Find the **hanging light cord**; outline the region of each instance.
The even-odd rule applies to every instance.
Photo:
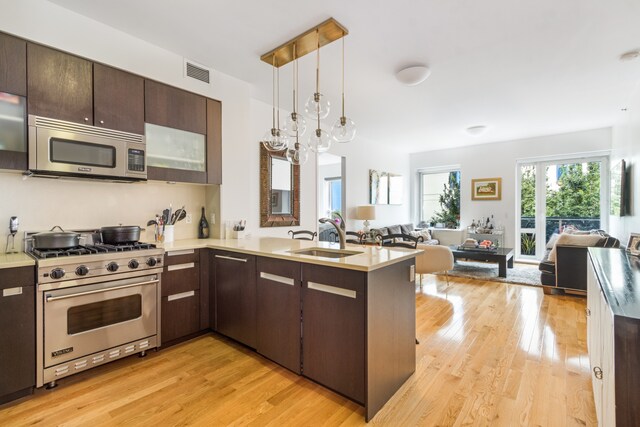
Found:
[[[275,86],[275,53],[272,58],[272,129],[276,129],[276,125],[275,100],[275,95],[276,91]]]
[[[293,49],[293,57],[294,61],[293,68],[293,108],[294,118],[296,117],[295,115],[297,111],[297,98],[296,94],[297,90],[297,83],[298,79],[297,74],[297,62],[296,49],[296,45],[294,42]]]
[[[345,49],[344,34],[343,32],[342,43],[342,117],[345,117],[344,109],[345,101],[345,84],[344,71],[345,67],[344,62],[345,54],[344,56]]]
[[[321,127],[320,122],[320,92],[319,88],[320,74],[320,46],[319,33],[319,29],[316,29],[317,39],[317,57],[316,80],[316,92],[317,100],[316,98],[317,121],[317,125],[316,136],[320,137],[319,136]]]
[[[277,76],[277,97],[276,95],[277,103],[277,129],[280,130],[279,113],[280,113],[279,94],[279,69],[278,67],[276,72]]]

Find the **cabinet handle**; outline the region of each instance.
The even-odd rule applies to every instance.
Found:
[[[171,271],[187,269],[193,268],[195,267],[195,263],[193,262],[189,263],[187,263],[181,264],[171,265],[167,266],[167,271]]]
[[[6,297],[20,295],[23,293],[23,287],[13,287],[15,288],[11,288],[3,289],[2,294],[3,297]]]
[[[216,258],[224,259],[229,260],[243,262],[247,263],[246,262],[249,260],[242,258],[238,258],[227,256],[219,255],[215,255]]]
[[[603,376],[603,372],[601,368],[596,366],[596,367],[593,368],[594,376],[595,374],[596,379],[602,380]]]
[[[185,250],[179,250],[167,252],[166,253],[167,256],[176,256],[181,255],[194,254],[194,249],[187,249]]]
[[[591,314],[591,312],[589,308],[586,308],[585,311],[586,312],[586,316],[590,316]]]
[[[87,118],[86,116],[84,119],[85,122],[88,122],[89,120],[88,116]]]
[[[104,124],[104,120],[100,120],[100,124]]]
[[[281,276],[264,272],[260,272],[260,278],[261,278],[272,281],[282,283],[287,285],[294,286],[295,284],[295,280],[291,278]]]
[[[167,301],[172,301],[186,298],[191,297],[195,295],[195,291],[190,291],[176,294],[170,295],[167,297]]]
[[[356,299],[356,291],[346,289],[328,285],[318,283],[314,282],[308,282],[308,288],[322,292],[333,294],[337,295],[351,298]]]

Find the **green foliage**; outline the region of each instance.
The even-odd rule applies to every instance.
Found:
[[[521,217],[535,217],[535,166],[526,166],[522,169],[521,192]]]
[[[430,220],[432,223],[443,223],[450,228],[458,228],[460,217],[460,191],[459,172],[450,172],[449,174],[448,183],[444,184],[443,192],[439,195],[439,203],[442,211],[436,213]]]
[[[600,163],[596,162],[591,162],[587,164],[587,170],[584,174],[581,164],[562,165],[562,173],[558,181],[559,187],[556,191],[547,186],[546,193],[546,217],[553,217],[600,218]]]
[[[521,255],[535,255],[536,241],[535,234],[531,233],[521,233]]]

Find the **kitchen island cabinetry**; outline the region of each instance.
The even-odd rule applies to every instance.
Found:
[[[165,255],[165,263],[161,286],[161,299],[162,303],[161,312],[161,336],[162,344],[171,343],[201,331],[200,298],[200,271],[199,250],[189,249],[190,250],[168,251]]]
[[[301,263],[262,257],[257,258],[257,340],[256,349],[259,353],[292,371],[301,374],[301,347],[300,343],[301,335]]]
[[[214,266],[213,270],[215,287],[216,315],[216,331],[252,348],[256,348],[256,256],[239,253],[222,251],[212,251]]]
[[[30,394],[35,386],[35,294],[35,277],[34,266],[26,267],[0,268],[0,405],[23,396]]]

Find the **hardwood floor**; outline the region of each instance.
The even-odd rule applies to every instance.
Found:
[[[412,376],[370,423],[381,426],[516,425],[549,426],[596,425],[586,345],[585,298],[544,295],[540,288],[450,277],[451,285],[448,289],[443,278],[425,274],[423,288],[417,287],[417,370]],[[249,350],[217,335],[209,334],[180,345],[151,354],[144,359],[129,358],[61,381],[54,391],[38,390],[34,396],[0,408],[0,426],[40,425],[90,426],[139,425],[251,425],[255,426],[364,425],[363,408],[354,403],[280,367]]]

